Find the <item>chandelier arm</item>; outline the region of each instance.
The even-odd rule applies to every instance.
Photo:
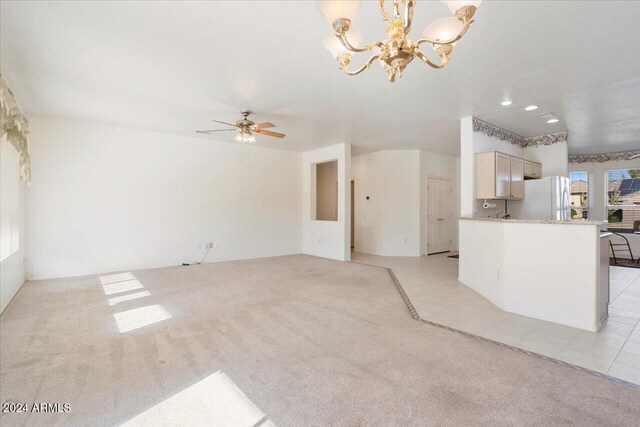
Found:
[[[399,5],[399,0],[393,0],[393,10],[394,18],[396,18],[400,16]]]
[[[386,12],[384,6],[384,0],[379,0],[379,5],[380,11],[383,16],[383,20],[388,22],[392,22],[392,20]]]
[[[352,52],[357,52],[355,53],[371,51],[375,46],[382,48],[385,44],[380,41],[375,42],[360,48],[352,46],[347,39],[346,34],[336,32],[335,35],[341,42],[345,48]]]
[[[447,45],[456,42],[462,38],[467,31],[470,25],[475,21],[471,20],[466,22],[461,31],[457,36],[449,40],[442,41],[438,40],[434,40],[429,38],[421,38],[416,41],[416,45],[419,46],[424,43],[432,44],[432,46],[439,45]]]
[[[442,62],[441,64],[437,64],[431,61],[422,51],[417,48],[415,50],[415,56],[416,56],[422,60],[425,64],[430,66],[431,67],[436,69],[440,69],[444,67],[445,66],[447,62]]]
[[[370,67],[371,64],[376,60],[380,58],[380,54],[377,54],[372,56],[366,61],[362,67],[358,69],[353,71],[349,71],[346,66],[341,69],[348,75],[353,76],[361,73]]]
[[[405,11],[404,24],[405,22],[404,30],[405,34],[407,34],[411,31],[413,15],[414,13],[415,0],[408,0],[406,5],[405,6]]]

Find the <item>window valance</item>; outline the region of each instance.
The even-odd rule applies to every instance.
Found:
[[[7,83],[0,72],[0,137],[7,136],[7,139],[10,143],[18,152],[20,161],[20,177],[23,182],[30,185],[31,181],[31,177],[30,160],[28,142],[28,123],[27,119],[17,103],[13,94]]]

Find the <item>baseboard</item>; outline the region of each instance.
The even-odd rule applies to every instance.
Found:
[[[23,281],[16,289],[9,299],[6,305],[0,309],[0,315],[2,315],[6,309],[7,308],[10,306],[13,301],[15,297],[18,293],[22,287],[27,281],[28,280],[23,280]]]

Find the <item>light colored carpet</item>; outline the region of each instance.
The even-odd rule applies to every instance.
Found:
[[[26,283],[0,319],[0,400],[4,402],[69,402],[72,412],[56,414],[1,414],[1,425],[113,425],[128,422],[134,425],[172,425],[205,424],[302,426],[313,425],[637,425],[640,415],[640,393],[576,370],[418,322],[411,317],[386,270],[363,265],[337,262],[302,255],[295,256],[136,271],[128,275],[107,275]]]

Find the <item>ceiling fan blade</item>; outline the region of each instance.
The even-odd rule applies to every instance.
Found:
[[[264,130],[258,130],[258,133],[261,135],[271,136],[273,137],[282,138],[286,136],[286,135],[281,133]]]
[[[275,127],[275,125],[269,122],[265,122],[263,123],[259,123],[254,126],[258,129],[262,129]]]
[[[221,121],[215,120],[211,120],[214,122],[223,124],[231,126],[236,127],[236,124],[229,123]]]
[[[211,130],[199,130],[195,131],[198,133],[207,134],[214,132],[234,131],[236,130],[235,128],[233,129],[229,129]]]

